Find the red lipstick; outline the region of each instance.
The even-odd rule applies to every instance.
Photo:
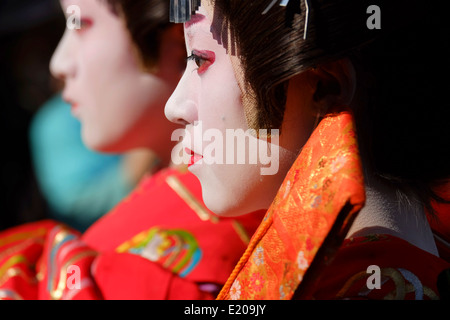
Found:
[[[198,154],[197,154],[188,148],[185,148],[185,152],[190,155],[190,156],[188,164],[188,168],[189,167],[193,165],[204,157]]]

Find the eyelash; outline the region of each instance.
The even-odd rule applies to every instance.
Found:
[[[195,62],[198,68],[198,70],[197,68],[198,74],[203,74],[209,67],[211,65],[214,63],[215,57],[214,53],[208,51],[207,54],[200,54],[196,51],[192,51],[190,56],[187,58],[187,62],[191,60]]]

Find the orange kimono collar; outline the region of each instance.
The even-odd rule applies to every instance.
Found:
[[[316,128],[288,173],[264,219],[251,240],[250,244],[220,293],[217,299],[287,299],[296,298],[307,299],[312,294],[317,276],[330,261],[344,239],[352,222],[364,204],[365,198],[363,175],[352,114],[348,110],[343,112],[327,115]]]

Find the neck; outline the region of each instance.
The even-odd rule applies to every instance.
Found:
[[[432,232],[427,220],[423,206],[412,198],[395,190],[391,187],[375,178],[366,180],[366,205],[361,211],[347,234],[347,238],[353,237],[366,236],[372,234],[388,234],[402,239],[421,249],[438,256],[438,252],[434,240]]]

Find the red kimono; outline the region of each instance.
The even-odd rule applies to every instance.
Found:
[[[144,178],[136,190],[115,208],[82,234],[54,221],[37,222],[10,229],[0,233],[0,299],[214,299],[245,249],[251,236],[263,217],[260,211],[237,219],[220,218],[209,212],[201,201],[201,189],[198,181],[192,174],[174,169],[166,169],[152,177]]]
[[[341,299],[349,298],[384,299],[437,299],[439,295],[436,284],[439,274],[450,266],[445,260],[432,255],[396,237],[374,235],[370,237],[344,240],[349,228],[366,201],[361,162],[359,156],[353,118],[350,112],[344,111],[326,116],[313,133],[287,175],[265,217],[252,238],[247,249],[219,295],[218,299]],[[371,280],[373,267],[380,281],[380,289],[367,285]]]
[[[403,240],[392,236],[384,235],[375,235],[345,240],[332,263],[326,268],[316,286],[317,290],[312,294],[311,299],[343,299],[412,300],[439,300],[439,293],[437,285],[437,278],[444,269],[450,268],[450,264],[435,256],[414,246]],[[369,266],[376,266],[380,277],[379,287],[374,286],[373,276],[375,272]],[[351,267],[348,266],[351,260]]]
[[[436,242],[437,247],[439,251],[439,255],[448,262],[450,262],[450,204],[435,204],[435,209],[437,212],[437,217],[429,217],[429,221],[433,231]],[[447,183],[446,186],[449,190],[447,190],[446,195],[447,198],[450,198],[450,183]]]

